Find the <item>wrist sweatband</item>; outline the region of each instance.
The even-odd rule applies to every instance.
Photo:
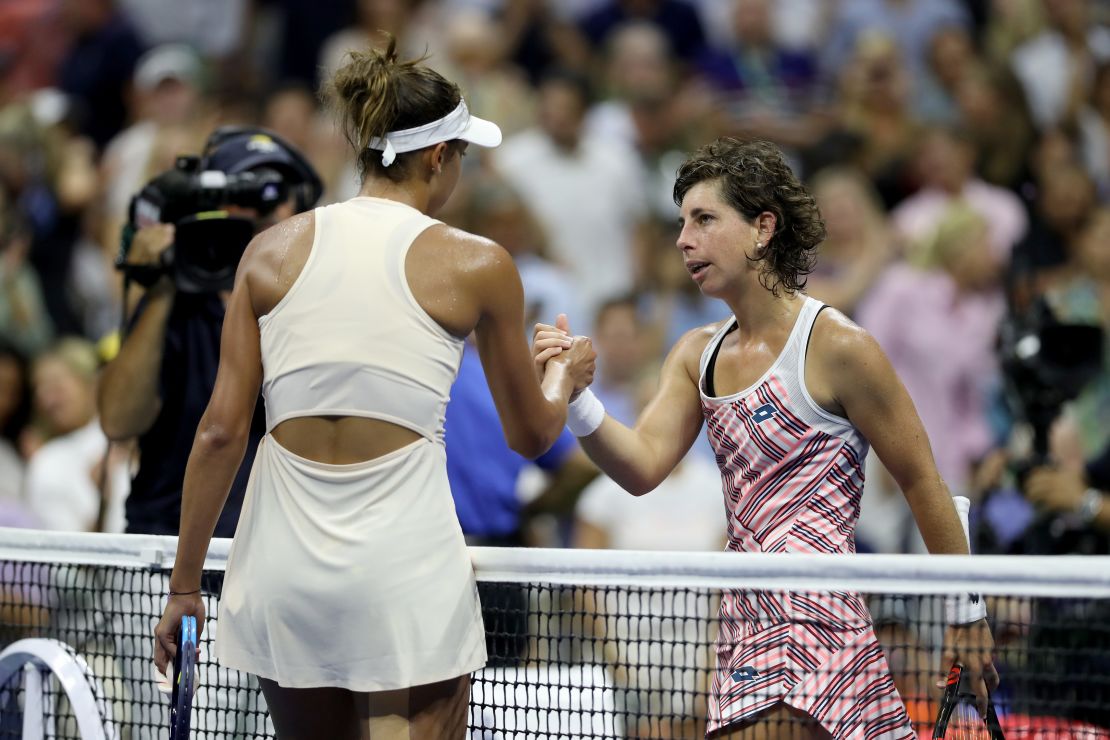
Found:
[[[581,392],[577,398],[569,404],[568,409],[566,427],[577,437],[587,437],[599,428],[605,417],[605,409],[600,400],[587,388]]]
[[[985,618],[987,614],[985,600],[980,593],[965,593],[946,597],[946,624],[951,625],[960,625],[975,622]],[[954,496],[953,501],[957,510],[965,537],[968,542],[970,553],[969,520],[970,500],[962,496]]]

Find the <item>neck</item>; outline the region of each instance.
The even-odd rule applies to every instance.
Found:
[[[776,331],[792,324],[804,298],[800,293],[790,294],[780,287],[778,297],[758,283],[758,273],[752,272],[749,285],[734,295],[722,298],[732,311],[745,335],[761,335]]]
[[[429,213],[431,193],[427,183],[411,178],[398,183],[385,178],[367,177],[359,192],[359,196],[364,196],[391,200],[406,204],[424,213]]]

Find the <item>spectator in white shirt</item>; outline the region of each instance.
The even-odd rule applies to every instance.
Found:
[[[31,372],[35,411],[49,439],[32,454],[27,468],[25,499],[45,530],[123,532],[123,502],[128,486],[125,462],[107,459],[108,441],[101,430],[96,415],[95,395],[97,364],[96,350],[85,340],[67,337],[36,358]],[[110,467],[107,475],[101,475],[105,464]]]

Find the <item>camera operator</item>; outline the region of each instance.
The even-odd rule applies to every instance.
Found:
[[[178,534],[184,472],[195,431],[212,392],[219,361],[220,339],[226,304],[238,259],[253,235],[287,217],[312,207],[323,189],[314,170],[293,147],[264,129],[223,127],[211,135],[201,158],[181,158],[176,168],[153,179],[133,201],[128,229],[134,234],[128,244],[126,232],[119,266],[128,278],[146,287],[127,323],[129,327],[116,358],[104,369],[97,400],[103,430],[112,441],[138,437],[140,460],[126,504],[127,533]],[[214,534],[219,537],[233,536],[255,450],[265,431],[263,404],[255,408],[249,446]]]
[[[1033,469],[1026,480],[1025,493],[1029,501],[1044,510],[1061,514],[1070,514],[1077,526],[1093,528],[1110,537],[1110,461],[1110,445],[1098,457],[1088,462],[1082,470],[1051,466],[1043,466]]]

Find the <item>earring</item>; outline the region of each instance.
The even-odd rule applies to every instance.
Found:
[[[758,240],[755,244],[756,248],[758,249],[762,249],[763,245],[763,243],[759,241]]]

